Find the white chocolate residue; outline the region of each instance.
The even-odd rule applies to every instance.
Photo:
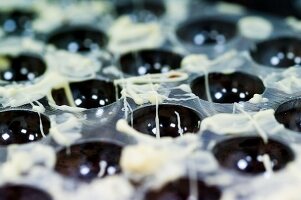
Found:
[[[7,154],[8,160],[0,167],[0,171],[2,179],[6,179],[8,181],[13,180],[18,178],[24,173],[26,173],[30,171],[34,165],[39,165],[43,164],[46,167],[51,168],[54,166],[56,159],[55,153],[54,149],[49,146],[38,144],[34,145],[32,145],[19,147],[14,145],[11,145],[8,149],[8,156]]]
[[[178,0],[168,0],[166,1],[167,13],[167,18],[168,16],[172,17],[171,20],[176,21],[184,19],[187,16],[188,12],[188,1]]]
[[[225,2],[221,2],[217,4],[216,7],[219,12],[229,14],[243,14],[245,12],[245,8],[237,4],[234,4]]]
[[[185,57],[182,61],[181,65],[184,70],[192,72],[204,71],[208,71],[207,70],[212,64],[208,57],[204,54],[193,54]]]
[[[234,114],[227,113],[213,114],[217,112],[229,111],[227,105],[218,105],[218,109],[210,103],[205,104],[194,95],[188,85],[191,73],[207,74],[213,71],[232,72],[238,69],[243,71],[251,65],[243,65],[246,58],[241,56],[246,52],[229,51],[213,60],[203,54],[187,55],[182,62],[182,69],[162,74],[154,74],[137,77],[123,78],[115,80],[115,85],[122,88],[122,100],[111,106],[87,110],[82,108],[55,105],[50,93],[52,88],[65,88],[69,81],[81,81],[107,74],[122,77],[122,74],[115,65],[102,69],[101,59],[95,59],[104,56],[100,50],[87,55],[74,54],[54,48],[30,39],[9,38],[0,42],[0,54],[18,55],[23,52],[36,53],[46,61],[48,71],[32,83],[14,83],[0,87],[0,102],[4,107],[28,105],[33,111],[50,115],[51,127],[49,135],[40,141],[24,145],[12,145],[1,149],[8,149],[8,158],[0,167],[0,186],[8,182],[29,184],[49,192],[55,200],[75,199],[130,200],[144,194],[139,189],[157,188],[184,175],[195,178],[199,175],[206,184],[220,186],[223,194],[221,200],[235,200],[239,199],[250,200],[299,200],[301,183],[300,166],[301,166],[299,140],[297,135],[287,130],[275,120],[274,110],[263,110],[256,113],[247,111],[263,106],[276,107],[287,95],[272,94],[268,92],[263,95],[256,94],[245,104],[234,104]],[[15,8],[30,9],[38,13],[37,19],[33,21],[33,29],[42,33],[48,33],[64,24],[86,24],[107,30],[110,38],[109,49],[114,53],[104,60],[110,60],[118,54],[135,50],[161,47],[168,38],[171,30],[189,15],[189,1],[175,0],[164,0],[168,12],[156,21],[145,23],[131,21],[130,17],[122,16],[112,25],[113,16],[104,16],[112,10],[112,1],[84,1],[76,2],[68,1],[69,5],[62,3],[50,4],[43,0],[11,0],[9,1],[0,1],[0,10],[10,10]],[[258,160],[262,162],[266,169],[266,174],[248,178],[221,170],[212,153],[204,148],[215,143],[214,137],[208,144],[202,137],[205,130],[209,130],[221,136],[229,134],[240,136],[258,133],[266,142],[267,137],[284,136],[294,150],[296,159],[283,169],[276,172],[272,171],[272,159],[266,154],[259,156]],[[47,145],[52,138],[60,146],[69,146],[79,139],[91,139],[85,134],[89,127],[96,124],[95,138],[102,139],[102,131],[109,132],[110,139],[126,143],[121,158],[122,174],[95,180],[90,183],[74,183],[59,175],[52,169],[55,164],[55,148]],[[176,102],[185,106],[196,107],[207,117],[202,121],[200,134],[182,134],[182,116],[177,114],[177,126],[182,137],[157,139],[134,130],[128,123],[128,119],[119,119],[130,117],[129,113],[133,112],[133,105],[140,107],[150,103],[157,106],[166,102]],[[271,73],[249,70],[257,75],[264,77],[267,90],[274,88],[291,95],[301,91],[301,72],[299,68],[291,68]],[[272,22],[253,16],[240,19],[239,24],[241,34],[249,39],[261,40],[270,36],[273,31]],[[211,11],[235,14],[243,14],[244,8],[228,4],[219,4]],[[51,108],[57,109],[55,112],[35,101],[45,96],[49,98]],[[301,30],[300,21],[290,18],[286,22],[297,31]],[[198,195],[195,183],[191,181],[190,191],[196,198]],[[8,62],[0,57],[0,69],[9,68]],[[136,189],[129,180],[138,180],[140,184]],[[99,176],[103,175],[105,164],[101,162]],[[185,94],[170,93],[175,89],[181,89]],[[139,143],[133,146],[127,146],[127,140]],[[70,102],[72,98],[69,92],[66,96]],[[181,49],[178,43],[172,48]]]
[[[262,95],[258,94],[254,94],[253,97],[248,101],[251,103],[256,104],[261,103],[265,103],[269,101],[268,99],[263,97]]]
[[[294,17],[290,17],[286,18],[286,21],[288,25],[297,31],[301,31],[301,21]]]
[[[29,4],[27,0],[12,0],[8,1],[1,1],[0,4],[0,10],[5,11],[9,11],[14,9],[17,8],[29,9],[31,4]],[[40,0],[43,1],[45,0]]]
[[[132,77],[124,79],[115,80],[114,82],[117,84],[121,84],[126,81],[127,82],[138,84],[155,83],[165,83],[178,82],[186,80],[188,78],[188,74],[183,72],[175,71],[170,71],[170,72],[155,74],[149,74],[141,76],[136,77]]]
[[[266,134],[271,135],[276,134],[278,131],[284,129],[283,125],[278,124],[274,117],[274,110],[270,109],[268,110],[260,111],[256,113],[250,113],[254,122],[251,121],[248,116],[243,113],[239,114],[231,114],[225,113],[217,114],[211,117],[206,118],[202,121],[201,126],[201,130],[209,130],[217,134],[225,135],[226,134],[240,135],[244,133],[252,133],[257,132],[257,128],[254,125],[255,122]]]
[[[65,51],[53,51],[53,49],[48,49],[40,43],[29,39],[13,39],[7,40],[0,45],[0,54],[9,55],[18,55],[21,53],[29,53],[36,54],[44,60],[48,70],[40,77],[39,77],[31,84],[14,83],[0,87],[0,93],[1,97],[0,102],[5,108],[9,106],[14,107],[21,106],[40,99],[46,96],[48,96],[52,89],[58,86],[66,85],[70,81],[80,81],[95,77],[95,72],[101,68],[100,63],[95,59],[73,54]],[[39,54],[45,49],[45,56]]]
[[[239,29],[242,35],[246,37],[251,39],[255,39],[260,40],[268,38],[271,34],[273,30],[273,25],[267,20],[261,17],[257,16],[250,16],[240,19],[238,23]]]
[[[132,198],[132,194],[135,192],[134,188],[131,183],[128,182],[125,178],[116,176],[112,176],[106,178],[102,180],[98,180],[94,181],[90,184],[84,185],[77,191],[71,195],[70,196],[71,198],[77,200],[88,199],[95,200],[93,199],[113,200],[130,199]]]
[[[159,90],[160,85],[154,85],[153,88],[155,88],[155,90],[152,90],[152,87],[150,84],[142,85],[124,84],[121,93],[123,97],[128,97],[132,98],[135,102],[136,104],[141,105],[149,102],[153,104],[156,104],[156,102],[162,103],[166,98],[165,96],[158,93],[158,88]]]
[[[116,130],[129,135],[133,136],[146,143],[153,143],[154,139],[153,137],[146,135],[138,131],[131,127],[125,119],[121,119],[117,121],[116,126]]]
[[[93,78],[96,76],[96,72],[100,70],[101,65],[100,64],[97,60],[93,60],[87,57],[85,57],[81,55],[62,50],[59,50],[49,55],[47,55],[46,59],[50,62],[53,60],[68,60],[68,62],[56,62],[56,69],[64,75],[73,79],[80,78],[80,80],[86,79]]]
[[[87,2],[85,1],[75,3],[71,3],[70,5],[66,6],[53,4],[45,3],[45,1],[37,1],[33,4],[34,8],[38,11],[39,17],[33,21],[33,30],[44,33],[48,33],[52,31],[67,22],[73,24],[85,24],[95,20],[99,18],[99,16],[111,10],[109,4],[104,1],[93,1],[95,0]],[[47,10],[47,12],[44,11]],[[89,13],[89,15],[86,14]],[[76,16],[76,18],[73,17]]]
[[[237,57],[237,51],[233,50],[232,50],[221,55],[213,60],[211,60],[204,54],[192,54],[187,56],[182,60],[181,67],[183,69],[186,71],[191,72],[206,72],[215,65],[221,63],[222,63],[234,58],[236,55]],[[239,66],[232,66],[234,68]]]
[[[264,154],[259,156],[258,155],[257,159],[264,164],[265,169],[266,169],[265,175],[268,179],[272,174],[273,176],[274,171],[273,173],[273,164],[269,155],[268,154]]]
[[[137,173],[141,175],[151,175],[157,170],[164,164],[168,157],[168,152],[167,152],[163,149],[164,150],[159,150],[154,147],[143,145],[139,145],[137,146],[130,146],[126,148],[123,150],[120,163],[122,168],[125,172],[126,173]]]
[[[299,68],[292,67],[280,72],[274,72],[268,75],[267,76],[264,80],[264,82],[267,88],[268,87],[273,88],[284,92],[288,94],[292,94],[300,91],[301,87],[301,74]]]
[[[61,145],[65,146],[69,146],[75,141],[81,138],[81,130],[82,126],[81,119],[79,119],[73,115],[68,113],[65,113],[59,116],[52,116],[50,117],[51,121],[51,127],[49,133],[55,141],[56,142]]]
[[[39,41],[34,40],[29,38],[16,38],[12,37],[14,38],[9,38],[0,42],[0,54],[19,55],[17,54],[24,53],[35,53],[39,55],[42,53],[45,48],[45,45]]]
[[[161,46],[165,40],[165,36],[161,29],[160,25],[156,22],[143,23],[133,22],[129,16],[123,16],[118,19],[109,30],[110,40],[108,48],[113,52],[118,53],[125,53],[125,52],[137,50],[149,48],[155,48]]]
[[[193,134],[186,134],[182,137],[174,140],[163,138],[159,140],[152,140],[152,142],[135,145],[126,147],[123,151],[121,159],[121,166],[126,175],[135,180],[142,180],[146,178],[147,182],[144,184],[150,185],[154,188],[160,188],[165,183],[176,179],[184,174],[186,169],[189,170],[196,170],[204,172],[211,172],[217,169],[217,163],[210,153],[200,150],[196,151],[202,144],[198,142],[198,137]],[[188,163],[188,161],[197,163],[202,165],[194,169],[189,166],[179,164],[184,162]]]
[[[136,104],[141,105],[149,102],[153,104],[161,103],[168,98],[168,91],[160,91],[161,83],[168,83],[182,81],[188,79],[188,74],[181,72],[172,71],[167,73],[159,74],[148,74],[143,76],[126,78],[119,79],[114,81],[115,85],[118,85],[122,87],[122,92],[121,90],[122,97],[129,97],[134,100]]]

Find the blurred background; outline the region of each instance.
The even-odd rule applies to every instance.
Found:
[[[290,16],[294,16],[298,18],[301,18],[301,1],[299,0],[205,0],[209,3],[223,2],[232,3],[238,4],[246,7],[249,9],[257,11],[264,12],[271,14],[285,17]]]

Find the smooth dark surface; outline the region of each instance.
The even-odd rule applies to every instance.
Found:
[[[143,14],[150,13],[158,17],[162,16],[165,13],[166,9],[163,1],[157,0],[141,0],[136,2],[138,2],[136,6],[132,0],[125,0],[123,1],[117,0],[115,6],[116,11],[118,15],[122,15],[129,14],[139,15],[139,13],[145,13]]]
[[[69,148],[60,150],[57,154],[57,159],[55,167],[55,170],[59,173],[70,178],[76,179],[84,181],[90,181],[95,178],[102,178],[106,176],[111,175],[117,174],[121,172],[121,167],[120,169],[119,163],[122,147],[116,144],[107,142],[88,142],[81,144],[73,145]]]
[[[36,78],[41,76],[46,72],[47,68],[46,63],[38,56],[30,54],[24,54],[24,53],[17,56],[8,56],[10,55],[0,57],[1,61],[1,68],[0,73],[1,79],[7,81],[11,82],[28,81],[32,81]]]
[[[160,137],[177,137],[182,134],[189,133],[195,133],[199,131],[201,120],[196,112],[188,108],[182,106],[176,105],[167,104],[159,105],[158,113],[160,130]],[[156,120],[155,122],[156,114],[156,105],[151,105],[153,106],[148,106],[138,109],[133,112],[133,128],[143,133],[156,137]],[[131,120],[131,115],[128,119]],[[128,122],[131,124],[131,121]]]
[[[69,104],[65,91],[65,89],[64,88],[61,88],[57,89],[53,89],[51,92],[52,97],[56,104],[60,106],[62,105],[66,105],[70,106],[70,102]]]
[[[30,186],[22,185],[5,185],[1,187],[0,188],[0,200],[52,200],[52,198],[48,193],[37,188],[34,188]]]
[[[25,35],[31,32],[31,28],[32,22],[36,17],[36,13],[32,11],[28,10],[29,11],[23,10],[12,10],[14,11],[0,12],[0,21],[1,27],[6,34],[11,35]]]
[[[108,39],[106,35],[102,31],[95,28],[84,26],[68,26],[66,27],[62,27],[50,34],[49,39],[48,37],[47,43],[52,44],[58,48],[68,50],[68,51],[76,53],[76,52],[83,53],[92,51],[93,49],[102,48],[106,46],[108,41]]]
[[[198,19],[191,21],[189,21],[179,26],[177,30],[176,29],[176,34],[179,40],[184,43],[193,46],[197,47],[208,46],[221,46],[226,44],[230,40],[236,36],[237,29],[235,24],[229,21],[224,20],[220,19],[210,18],[205,18],[203,19]]]
[[[137,76],[137,75],[141,75],[157,73],[164,73],[169,71],[173,69],[177,69],[181,67],[182,56],[173,52],[166,51],[164,50],[154,49],[152,50],[143,50],[135,52],[131,52],[123,55],[120,58],[119,62],[121,66],[121,70],[125,73]]]
[[[277,108],[275,113],[275,117],[278,122],[282,124],[287,128],[294,131],[301,132],[301,99],[293,99],[295,100],[291,100],[282,104]]]
[[[283,168],[290,162],[294,159],[294,155],[292,151],[288,146],[281,143],[275,140],[271,139],[268,140],[268,144],[263,142],[262,138],[253,136],[255,137],[239,137],[225,140],[220,142],[214,147],[212,151],[217,160],[221,166],[228,169],[237,171],[242,173],[251,174],[259,174],[265,172],[266,170],[262,161],[259,161],[259,156],[266,154],[269,156],[272,163],[272,168],[274,172]]]
[[[110,104],[116,101],[116,89],[113,83],[111,82],[104,81],[100,80],[86,80],[88,81],[76,82],[70,83],[70,89],[73,96],[74,102],[77,107],[85,108],[88,109],[102,107]],[[65,89],[58,89],[56,90],[52,90],[52,95],[57,105],[68,105],[70,106],[68,100],[67,102],[66,94],[64,90]]]
[[[49,132],[50,126],[50,121],[47,117],[42,114],[39,115],[38,113],[32,111],[18,110],[11,110],[9,111],[0,112],[0,135],[1,133],[0,141],[0,145],[19,144],[23,144],[39,140],[43,138],[40,126],[43,127],[43,131],[46,136]],[[40,124],[40,116],[41,120],[42,124]]]
[[[254,61],[258,63],[259,64],[270,67],[281,68],[287,68],[293,66],[300,66],[301,64],[301,39],[294,38],[288,37],[280,37],[282,38],[278,38],[264,41],[257,44],[256,44],[255,48],[251,49],[250,54]]]
[[[263,0],[222,0],[226,2],[239,4],[244,6],[254,11],[266,12],[267,13],[280,16],[295,16],[299,18],[301,18],[300,9],[300,1],[296,0],[267,0],[261,1]],[[213,3],[211,2],[223,1],[221,0],[207,0],[207,2]]]
[[[208,186],[202,181],[190,180],[186,178],[182,178],[173,182],[169,183],[162,188],[156,191],[151,191],[146,194],[145,199],[146,200],[187,200],[191,198],[191,199],[202,200],[216,200],[220,199],[221,195],[221,192],[217,187],[213,186]],[[191,182],[193,182],[197,184],[198,194],[198,198],[196,198],[192,195],[190,193],[191,189],[190,191]]]
[[[230,74],[216,73],[209,73],[208,76],[209,88],[212,101],[216,103],[231,103],[250,100],[255,94],[262,94],[265,89],[263,82],[258,77],[248,74],[240,72],[235,72]],[[192,81],[191,86],[192,92],[200,98],[204,100],[208,100],[206,92],[206,81],[205,76],[201,76]]]

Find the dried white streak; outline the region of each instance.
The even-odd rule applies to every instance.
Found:
[[[261,137],[263,139],[264,143],[267,143],[268,141],[268,136],[265,131],[261,128],[257,121],[253,119],[253,117],[242,108],[240,104],[236,103],[235,102],[233,106],[237,107],[238,109],[239,110],[248,118],[256,129],[258,133]]]

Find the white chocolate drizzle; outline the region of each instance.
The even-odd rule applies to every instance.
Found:
[[[238,24],[240,32],[243,36],[247,37],[247,38],[260,40],[265,39],[269,37],[273,31],[273,25],[267,20],[261,17],[257,16],[247,16],[249,17],[245,17],[239,20]]]
[[[161,30],[161,28],[159,24],[155,22],[143,23],[133,22],[130,17],[126,16],[121,16],[113,25],[109,31],[110,38],[109,49],[116,53],[123,53],[136,50],[150,48],[155,48],[161,46],[165,40],[164,34]]]

